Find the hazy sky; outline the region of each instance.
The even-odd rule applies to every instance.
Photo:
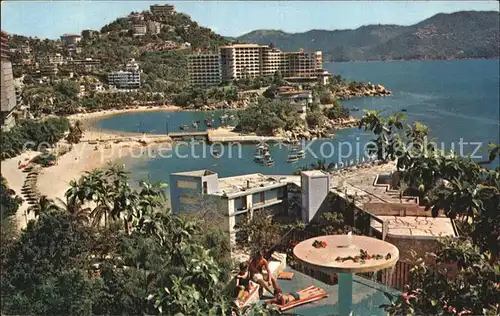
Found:
[[[148,9],[150,4],[172,3],[178,11],[186,13],[203,26],[209,27],[221,35],[238,36],[256,29],[279,29],[289,32],[301,32],[313,29],[338,29],[355,28],[368,24],[392,24],[411,25],[440,12],[446,13],[464,10],[499,10],[498,1],[420,1],[416,2],[396,1],[268,1],[173,1],[167,2],[153,1],[65,1],[1,1],[1,29],[10,33],[51,38],[55,39],[64,33],[78,33],[83,29],[99,29],[104,25],[132,11],[140,11]]]

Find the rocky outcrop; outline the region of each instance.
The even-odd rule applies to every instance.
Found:
[[[348,118],[342,118],[334,120],[327,120],[321,127],[317,126],[312,128],[305,125],[302,125],[290,131],[286,131],[280,130],[276,131],[275,136],[279,136],[288,139],[311,139],[333,137],[336,130],[348,128],[357,127],[359,120],[353,117]]]
[[[340,100],[345,100],[362,97],[388,96],[392,94],[392,92],[388,90],[383,86],[379,84],[374,85],[369,82],[366,84],[355,85],[353,84],[347,85],[340,88],[334,93],[335,97]]]

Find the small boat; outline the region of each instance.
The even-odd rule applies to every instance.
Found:
[[[197,128],[198,127],[198,123],[194,121],[192,123],[192,127]]]
[[[219,158],[221,154],[218,150],[213,150],[212,152],[212,156],[216,158]]]
[[[407,109],[403,109],[400,111],[404,112],[407,112]]]
[[[266,157],[270,157],[265,155],[269,153],[268,152],[267,149],[262,149],[259,147],[256,151],[255,155],[254,156],[254,161],[258,163],[263,163],[266,158]]]
[[[181,124],[179,128],[182,130],[185,130],[189,128],[190,127],[186,124],[182,124],[182,126]]]
[[[261,163],[265,162],[264,161],[264,159],[265,157],[261,155],[257,155],[257,153],[254,157],[254,162]]]
[[[234,120],[235,118],[235,116],[234,115],[230,115],[229,118],[230,120]]]
[[[298,150],[294,152],[295,155],[301,157],[299,158],[304,158],[305,156],[305,151],[303,150]]]
[[[360,108],[356,107],[354,107],[350,109],[351,111],[355,112],[360,110]]]
[[[275,164],[274,160],[270,157],[264,160],[264,166],[268,167],[272,166],[276,165]]]
[[[288,163],[292,163],[296,162],[301,159],[301,157],[297,155],[289,155],[287,161]]]

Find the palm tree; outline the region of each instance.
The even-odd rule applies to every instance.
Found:
[[[38,203],[35,205],[31,206],[27,209],[27,213],[34,212],[34,216],[37,217],[41,214],[46,213],[53,210],[57,210],[59,209],[57,205],[56,204],[55,205],[53,200],[44,195],[42,195],[39,199]]]
[[[90,220],[90,208],[84,207],[82,203],[79,199],[75,198],[66,198],[66,202],[58,198],[57,200],[60,205],[61,203],[61,209],[65,210],[70,216],[72,223],[79,225],[84,225],[89,224]]]
[[[104,224],[107,228],[107,218],[112,206],[109,197],[108,187],[105,176],[102,170],[94,169],[83,176],[76,182],[74,181],[70,182],[70,187],[66,192],[66,197],[68,200],[73,199],[79,199],[80,203],[89,202],[94,202],[96,205],[89,215],[92,219],[92,224],[96,226],[104,219]]]

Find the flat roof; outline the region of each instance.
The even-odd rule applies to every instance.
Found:
[[[230,45],[222,46],[219,48],[253,48],[264,47],[268,47],[267,45],[251,44],[234,44]]]
[[[437,218],[429,217],[407,216],[383,216],[377,215],[377,217],[385,222],[389,227],[387,235],[396,238],[403,238],[414,237],[420,239],[426,238],[433,239],[440,237],[458,237],[453,220],[445,217],[435,217]],[[382,233],[382,224],[372,220],[371,227]]]
[[[170,175],[177,175],[188,176],[199,177],[216,174],[216,173],[210,170],[206,169],[202,169],[202,170],[189,171],[183,172],[173,173]]]
[[[330,188],[334,192],[346,193],[349,195],[356,196],[357,205],[361,206],[365,203],[401,203],[398,190],[389,190],[388,185],[378,184],[374,184],[379,175],[385,175],[390,174],[396,170],[394,162],[385,164],[375,165],[369,162],[365,163],[361,163],[355,166],[345,168],[338,172],[333,172],[331,177]],[[416,197],[405,197],[401,201],[405,203],[416,203]]]
[[[320,170],[310,170],[306,171],[302,171],[302,173],[308,176],[312,177],[316,177],[329,176],[329,174],[324,172]]]
[[[258,173],[250,174],[223,178],[219,178],[219,194],[225,194],[229,197],[236,197],[258,192],[287,185],[288,183],[287,177],[271,175],[265,175]]]

